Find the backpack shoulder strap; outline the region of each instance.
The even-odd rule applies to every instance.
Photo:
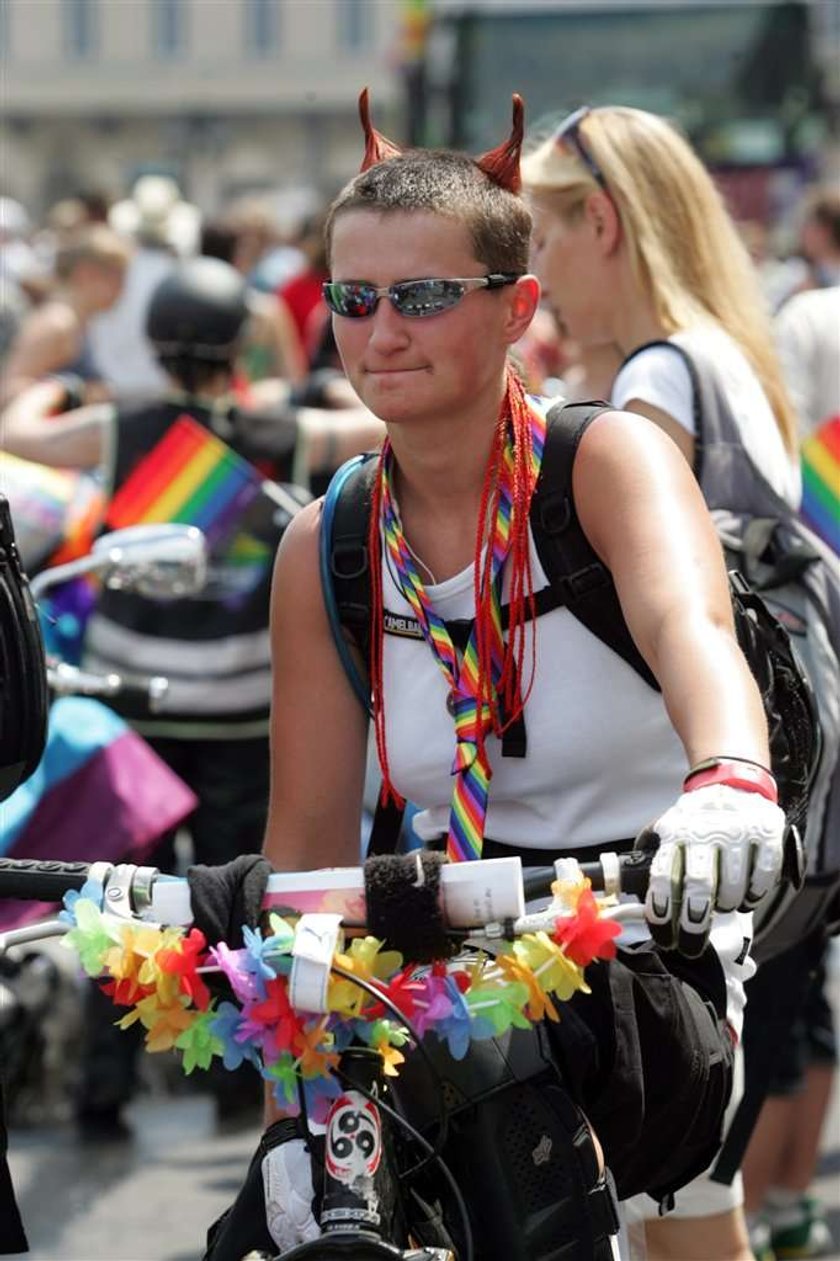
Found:
[[[655,677],[637,648],[628,630],[611,575],[591,546],[579,522],[573,501],[572,468],[580,440],[591,422],[599,415],[611,409],[608,403],[591,401],[571,404],[556,403],[547,413],[547,434],[541,469],[531,505],[530,522],[537,552],[551,589],[553,607],[564,606],[599,639],[625,660],[651,686],[659,690]]]
[[[370,623],[371,589],[368,538],[372,486],[376,465],[371,453],[354,457],[339,468],[331,479],[324,498],[319,545],[320,576],[329,624],[338,653],[356,695],[366,711],[370,713],[370,687],[350,649],[349,639],[367,664],[370,654]]]

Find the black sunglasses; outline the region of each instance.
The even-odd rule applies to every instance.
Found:
[[[581,125],[593,110],[591,106],[582,106],[568,115],[558,127],[555,132],[552,139],[555,144],[570,144],[589,172],[603,190],[607,191],[607,181],[600,167],[585,142],[581,134]]]
[[[381,298],[387,298],[398,313],[409,318],[423,318],[436,315],[457,305],[469,291],[480,289],[497,289],[515,283],[519,278],[517,274],[495,273],[481,277],[408,280],[384,287],[377,287],[369,283],[353,281],[328,281],[323,284],[322,291],[327,305],[334,314],[353,319],[360,319],[372,316]]]

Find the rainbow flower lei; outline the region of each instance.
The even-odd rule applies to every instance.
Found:
[[[332,1072],[343,1048],[358,1040],[380,1051],[386,1075],[396,1076],[410,1035],[381,1002],[352,981],[333,974],[328,989],[326,1014],[304,1014],[291,1007],[288,992],[295,924],[273,913],[269,915],[269,933],[244,928],[244,947],[234,950],[221,943],[209,949],[201,931],[125,921],[100,910],[102,888],[89,880],[81,891],[66,895],[63,916],[71,925],[62,943],[76,952],[87,975],[97,978],[116,1006],[128,1009],[117,1023],[124,1030],[138,1021],[144,1026],[147,1051],[179,1051],[185,1073],[207,1068],[218,1057],[230,1071],[249,1061],[272,1086],[277,1102],[289,1111],[297,1110],[301,1084],[309,1111],[320,1120],[340,1088]],[[421,1038],[433,1033],[457,1060],[465,1056],[471,1040],[489,1038],[542,1019],[559,1020],[555,1001],[568,1001],[576,991],[589,992],[583,971],[593,960],[614,958],[620,926],[603,916],[587,880],[556,882],[552,890],[557,913],[552,931],[528,932],[493,957],[480,953],[419,969],[371,936],[339,943],[332,964],[370,984],[409,1020]],[[231,992],[226,998],[211,994],[203,974],[221,972]]]

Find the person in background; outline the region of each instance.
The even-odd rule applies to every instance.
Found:
[[[86,398],[106,397],[108,392],[91,344],[90,325],[95,316],[110,309],[120,297],[130,257],[130,249],[115,232],[99,224],[81,229],[61,245],[55,258],[55,288],[49,299],[25,317],[10,347],[0,386],[0,398],[6,403],[38,380],[58,374],[79,378],[84,385]]]
[[[818,1257],[832,1250],[832,1238],[823,1207],[811,1190],[818,1164],[821,1140],[837,1078],[837,1036],[835,1018],[827,991],[828,944],[819,935],[762,967],[751,985],[759,988],[749,1001],[773,1004],[776,988],[804,985],[804,998],[789,1037],[778,1052],[767,1095],[743,1162],[745,1205],[756,1255],[761,1259]],[[776,316],[774,328],[780,359],[798,416],[802,441],[817,433],[822,425],[840,416],[840,285],[802,291],[789,299]]]
[[[118,697],[112,702],[194,792],[200,804],[187,822],[195,861],[212,866],[260,849],[266,820],[269,767],[268,727],[270,692],[269,597],[273,555],[286,523],[307,496],[265,481],[251,468],[247,481],[252,490],[249,507],[231,529],[213,540],[207,588],[193,599],[159,602],[120,592],[104,592],[88,623],[83,664],[99,672],[115,671],[131,682],[161,674],[169,681],[165,700],[154,712]],[[0,417],[6,449],[25,458],[64,467],[89,468],[103,465],[112,502],[105,522],[112,527],[132,522],[113,515],[124,487],[148,487],[144,471],[178,430],[220,438],[233,453],[252,464],[285,444],[288,465],[293,461],[299,426],[306,429],[307,408],[249,425],[231,395],[233,375],[249,313],[245,281],[233,267],[217,259],[197,258],[180,263],[153,291],[145,328],[168,380],[168,391],[156,399],[86,407],[55,415],[63,405],[61,383],[49,381],[19,397]],[[134,1091],[135,1047],[110,1027],[109,1004],[91,987],[91,1035],[78,1109],[81,1132],[90,1137],[126,1136],[122,1110]],[[336,412],[335,454],[341,460],[375,442],[381,426],[357,407],[354,424]],[[255,1097],[250,1078],[238,1085],[223,1071],[214,1084],[221,1114]],[[175,867],[174,836],[167,836],[149,861],[169,871]],[[316,435],[306,449],[315,467],[325,452]],[[188,464],[178,468],[182,481],[193,476]],[[329,412],[321,423],[320,434],[334,415]]]
[[[305,266],[277,289],[277,296],[289,312],[308,363],[313,368],[324,366],[330,356],[334,363],[334,345],[332,341],[329,314],[322,295],[322,285],[329,278],[325,255],[323,227],[325,215],[323,211],[308,218],[303,225],[296,243],[306,259]]]
[[[615,406],[646,417],[666,433],[693,469],[697,434],[693,381],[685,360],[669,340],[678,339],[702,370],[713,374],[733,405],[746,454],[782,497],[797,505],[799,497],[796,420],[781,375],[756,274],[743,243],[706,169],[683,137],[665,120],[642,110],[608,106],[577,109],[523,159],[523,177],[534,217],[532,261],[551,305],[569,333],[583,348],[616,347],[622,360],[607,394]],[[728,1188],[703,1176],[677,1193],[674,1213],[659,1218],[653,1201],[640,1200],[636,1207],[646,1218],[648,1261],[749,1261],[752,1257],[743,1212],[740,1179]]]
[[[811,270],[809,280],[805,287],[819,288],[840,285],[840,191],[836,184],[823,184],[815,187],[807,195],[804,201],[799,237],[799,251]]]
[[[294,385],[302,383],[308,374],[309,365],[288,307],[273,294],[261,292],[248,283],[250,318],[243,340],[240,363],[244,377],[242,387],[246,401],[250,383],[268,378],[282,378]],[[231,215],[203,221],[198,252],[203,256],[219,258],[231,264],[247,279],[259,257],[253,224]]]
[[[774,325],[777,349],[787,384],[800,424],[800,438],[804,440],[829,418],[840,414],[840,284],[812,289],[793,295],[777,314]]]
[[[91,328],[91,347],[104,377],[115,396],[121,399],[155,397],[166,389],[167,380],[146,334],[145,321],[151,296],[158,284],[171,274],[179,257],[188,257],[195,253],[198,239],[199,217],[196,207],[184,201],[174,180],[164,176],[148,175],[136,180],[130,197],[118,202],[110,209],[109,222],[131,249],[131,259],[120,301],[113,308],[93,322]]]

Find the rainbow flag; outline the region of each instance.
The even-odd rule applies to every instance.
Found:
[[[158,444],[138,463],[112,500],[106,519],[111,528],[147,523],[177,522],[196,526],[204,532],[211,547],[233,531],[244,511],[260,492],[263,479],[256,469],[187,414],[176,420]]]
[[[840,413],[828,419],[802,444],[801,459],[803,488],[801,514],[806,523],[840,556]]]
[[[194,793],[123,719],[93,697],[69,696],[57,699],[50,709],[46,750],[36,770],[0,806],[0,856],[71,861],[143,862],[163,836],[185,819],[198,805]],[[45,904],[0,899],[0,931],[43,917],[51,908]]]
[[[85,471],[50,467],[0,451],[0,489],[9,499],[18,548],[25,569],[32,574],[43,566],[64,563],[87,553],[105,515],[106,499],[103,487],[97,476]]]

